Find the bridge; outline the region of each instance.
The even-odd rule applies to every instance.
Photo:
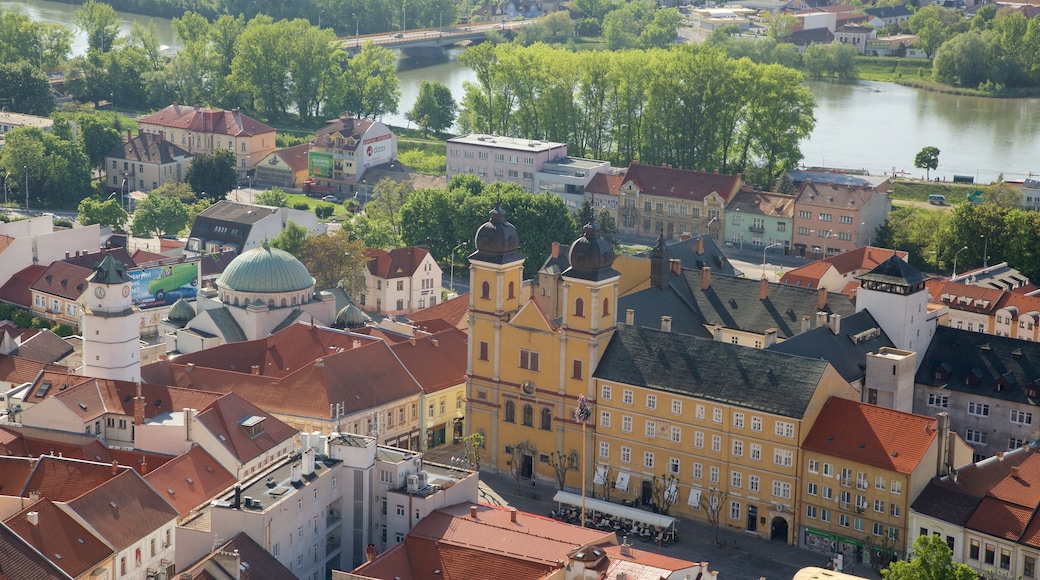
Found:
[[[485,39],[489,31],[505,32],[515,30],[533,21],[529,20],[518,20],[493,23],[480,23],[469,25],[427,29],[416,29],[397,32],[341,37],[336,40],[340,47],[352,54],[357,53],[364,44],[368,42],[390,49],[397,49],[408,52],[418,49],[439,49],[466,41],[476,41]]]

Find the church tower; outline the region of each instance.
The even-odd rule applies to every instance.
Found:
[[[929,295],[925,287],[926,275],[918,271],[893,253],[892,257],[858,278],[861,283],[856,296],[856,311],[868,310],[897,348],[918,353],[917,362],[919,366],[935,332],[936,319],[928,313]]]
[[[83,374],[87,376],[135,382],[140,382],[140,325],[137,307],[133,307],[131,295],[131,278],[127,275],[126,266],[109,255],[105,256],[86,280],[88,284],[82,309],[81,331],[83,338]]]

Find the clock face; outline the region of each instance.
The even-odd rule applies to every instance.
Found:
[[[130,286],[127,285],[122,288],[122,294],[124,298],[129,297],[131,292]]]
[[[536,388],[533,382],[529,380],[526,380],[521,383],[521,388],[524,393],[528,395],[534,394]]]
[[[103,299],[105,297],[106,293],[104,287],[99,286],[95,288],[94,292],[95,296],[99,299]]]

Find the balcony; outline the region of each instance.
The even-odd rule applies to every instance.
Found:
[[[755,224],[748,226],[748,230],[749,232],[758,233],[763,233],[765,232],[765,228],[764,224],[760,225],[753,225]]]

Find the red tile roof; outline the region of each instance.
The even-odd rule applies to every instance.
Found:
[[[468,343],[466,333],[454,328],[433,335],[395,344],[391,348],[404,366],[419,383],[427,395],[440,390],[465,383],[467,368]]]
[[[4,449],[5,455],[0,456],[0,495],[11,496],[20,496],[35,466],[34,460],[24,455],[11,454],[7,455]],[[9,431],[3,430],[4,435],[11,435]]]
[[[276,151],[275,154],[289,167],[295,172],[304,171],[307,167],[308,159],[308,155],[311,145],[308,143],[301,144]]]
[[[133,261],[136,265],[141,266],[170,260],[170,257],[161,254],[139,249],[134,252],[132,256]]]
[[[133,416],[134,412],[133,398],[137,395],[137,384],[131,382],[106,379],[92,379],[58,393],[53,396],[79,418],[85,421],[93,420],[110,413]],[[150,384],[141,384],[141,395],[145,401],[145,419],[186,408],[203,409],[219,398],[220,394],[199,389],[189,389]]]
[[[42,265],[31,265],[16,273],[0,287],[0,301],[9,303],[29,308],[32,304],[31,286],[48,268]]]
[[[910,256],[908,252],[868,246],[861,246],[850,251],[831,256],[822,260],[833,265],[840,274],[845,274],[864,270],[868,271],[873,269],[890,258],[894,254],[905,261]]]
[[[1040,480],[1040,456],[1032,454],[1019,464],[1017,473],[1008,475],[990,489],[988,495],[999,500],[1030,508],[1040,504],[1040,488],[1037,484]]]
[[[21,497],[28,497],[31,492],[39,491],[43,497],[58,502],[68,502],[92,490],[129,469],[98,462],[44,455],[37,462],[30,477],[21,493]]]
[[[366,250],[365,256],[369,258],[368,267],[369,271],[373,276],[384,279],[405,278],[410,277],[416,272],[422,261],[430,254],[426,246],[409,246],[401,248],[394,248],[389,251],[371,248]]]
[[[937,419],[835,397],[831,397],[823,407],[802,446],[807,451],[812,451],[906,474],[912,473],[926,454],[936,436]]]
[[[0,561],[2,565],[0,572],[0,580],[66,580],[70,577],[40,554],[5,525],[0,524]]]
[[[295,437],[297,430],[259,408],[233,392],[219,398],[197,416],[199,422],[222,442],[227,451],[241,463],[245,463],[279,446],[286,441]],[[242,421],[251,417],[263,417],[263,431],[251,437],[241,425]]]
[[[178,572],[177,578],[191,580],[282,580],[294,577],[291,571],[245,533],[238,534],[214,552],[237,553],[241,563],[237,570],[228,570],[213,560],[213,553],[186,570]]]
[[[91,571],[115,552],[73,518],[45,497],[20,511],[3,521],[9,528],[71,577],[88,576]],[[36,525],[29,521],[30,511],[38,518]]]
[[[745,214],[760,215],[773,217],[792,218],[794,212],[795,196],[791,195],[754,190],[747,186],[743,186],[727,205],[727,211],[739,211]]]
[[[469,302],[469,294],[465,293],[449,300],[444,301],[436,305],[414,312],[407,317],[410,321],[418,326],[422,326],[422,324],[417,324],[435,319],[439,319],[443,320],[452,326],[458,326],[460,322],[468,316]]]
[[[64,366],[42,363],[21,357],[0,354],[0,381],[11,383],[15,386],[35,381],[42,371],[55,372],[65,376],[70,370]]]
[[[124,549],[165,525],[175,521],[178,515],[177,510],[155,491],[135,471],[124,472],[66,504],[104,539],[118,551]]]
[[[174,506],[182,517],[187,515],[194,509],[225,491],[236,483],[236,477],[224,468],[201,447],[193,446],[190,450],[145,475],[145,480]]]
[[[966,528],[982,532],[994,536],[1014,541],[1018,539],[1026,528],[1034,509],[1033,507],[1026,507],[1002,501],[992,497],[985,497],[965,525]]]
[[[1001,290],[942,280],[932,280],[926,281],[926,287],[933,302],[943,304],[954,310],[986,314],[991,314],[999,308],[999,304],[1005,293]]]
[[[632,182],[642,194],[696,201],[701,201],[711,193],[718,193],[722,198],[724,203],[728,202],[739,189],[741,184],[741,174],[730,175],[639,164],[632,161],[625,175],[624,183]]]
[[[832,268],[832,264],[819,260],[786,272],[780,279],[780,283],[784,284],[810,288],[818,288],[822,277]]]
[[[182,106],[175,103],[157,112],[139,119],[139,124],[156,125],[201,133],[222,134],[232,136],[250,136],[265,133],[274,133],[275,129],[236,111],[230,111]]]
[[[42,275],[30,286],[32,290],[72,300],[77,300],[87,287],[86,278],[92,273],[90,269],[60,261],[56,261],[50,265]]]
[[[605,195],[615,197],[619,197],[619,190],[625,179],[625,172],[618,173],[597,173],[592,179],[585,189],[586,193],[598,195]]]

